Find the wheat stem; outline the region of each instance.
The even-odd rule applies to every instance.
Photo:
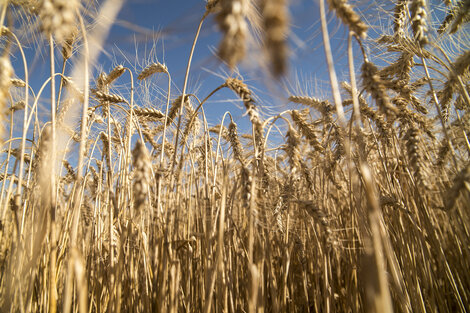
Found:
[[[206,11],[200,21],[192,44],[186,69],[183,87],[182,92],[178,121],[175,142],[174,146],[176,150],[173,156],[171,173],[173,174],[176,158],[178,146],[179,135],[181,126],[181,122],[183,110],[183,105],[186,93],[187,86],[189,77],[189,73],[195,48],[203,23],[205,19],[208,14],[208,11]]]

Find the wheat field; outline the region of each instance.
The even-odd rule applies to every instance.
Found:
[[[374,37],[377,21],[367,20],[352,0],[311,1],[322,18],[316,25],[323,41],[322,51],[328,68],[329,96],[311,94],[309,90],[292,91],[280,100],[285,108],[276,112],[263,110],[263,100],[239,73],[250,53],[250,37],[260,48],[266,68],[265,74],[274,84],[289,85],[290,27],[297,17],[289,14],[289,0],[207,0],[194,36],[182,85],[175,88],[171,68],[157,61],[135,70],[124,63],[103,71],[96,70],[100,49],[123,4],[121,0],[1,0],[0,5],[0,147],[0,312],[470,312],[470,31],[470,0],[389,0],[388,13],[374,1],[362,1],[370,11],[383,15],[389,24]],[[227,75],[209,94],[190,94],[190,74],[203,70],[191,63],[199,35],[208,19],[215,23],[221,38],[215,57]],[[346,30],[346,78],[338,75],[330,43],[331,19]],[[223,90],[238,98],[232,110],[217,118],[217,124],[208,123],[204,105]],[[33,40],[42,42],[50,71],[42,81],[28,75]],[[13,68],[12,59],[20,61],[21,69]]]

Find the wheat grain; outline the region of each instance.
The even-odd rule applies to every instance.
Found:
[[[291,173],[294,173],[299,169],[300,165],[299,163],[300,155],[299,147],[300,143],[300,138],[296,130],[295,130],[290,124],[287,132],[286,135],[286,144],[284,148],[285,151],[288,156],[290,165]]]
[[[401,37],[395,36],[383,35],[376,41],[381,44],[386,45],[387,50],[393,52],[407,52],[419,57],[429,58],[432,57],[431,53],[424,49],[420,49],[420,46],[418,45],[418,41],[412,39],[408,37]]]
[[[258,111],[255,105],[255,102],[248,87],[241,80],[234,78],[228,78],[225,83],[225,85],[236,93],[242,100],[246,109],[246,111],[249,117],[251,122],[254,126],[256,135],[256,138],[259,148],[261,148],[263,139],[263,135],[262,124]]]
[[[219,0],[221,9],[216,18],[220,28],[224,34],[223,33],[223,38],[219,46],[219,50],[218,52],[221,59],[226,62],[230,68],[234,68],[238,62],[242,60],[245,55],[245,41],[247,36],[248,28],[245,18],[248,10],[248,0]]]
[[[121,76],[122,76],[125,71],[125,69],[122,65],[118,65],[108,74],[105,76],[104,83],[106,85],[110,85],[117,79]]]
[[[282,75],[286,72],[288,55],[288,49],[287,42],[289,17],[287,10],[286,0],[263,0],[261,3],[261,8],[263,20],[265,37],[264,40],[264,44],[269,54],[271,61],[271,69],[274,75],[278,77]]]
[[[411,17],[412,27],[414,34],[414,39],[422,45],[428,43],[428,39],[427,32],[428,31],[427,24],[427,15],[426,0],[412,0],[410,5]]]
[[[446,160],[448,156],[450,151],[448,143],[444,140],[443,142],[439,143],[439,146],[437,155],[436,164],[435,164],[438,169],[442,168],[446,162]]]
[[[183,101],[182,99],[183,95],[181,95],[175,99],[172,103],[169,110],[168,114],[167,125],[169,125],[174,120],[178,113],[182,104],[182,101],[185,102],[189,101],[189,96],[187,95],[186,94]]]
[[[16,102],[10,109],[12,113],[16,112],[17,111],[23,110],[25,107],[25,102],[23,100],[19,100],[21,101]]]
[[[150,157],[147,149],[142,142],[138,141],[136,144],[132,153],[133,155],[134,178],[133,191],[135,208],[140,209],[142,205],[146,202],[147,195],[149,191],[149,185],[151,173],[151,168]]]
[[[372,97],[376,102],[377,105],[383,113],[387,115],[391,113],[396,113],[396,108],[391,105],[389,97],[386,91],[385,85],[378,72],[377,68],[372,62],[365,61],[361,68],[362,75],[362,80],[364,88],[370,93]]]
[[[10,0],[10,3],[13,5],[22,7],[25,11],[30,13],[31,14],[35,15],[38,14],[39,10],[41,5],[40,0]]]
[[[11,78],[13,74],[13,69],[8,56],[4,54],[0,58],[0,143],[4,141],[2,140],[3,136],[3,123],[4,115],[6,111],[6,105],[9,94],[9,88],[11,84]]]
[[[467,23],[470,19],[470,2],[466,0],[459,0],[450,10],[438,29],[438,33],[442,33],[448,29],[450,34],[457,32],[462,25],[462,24]]]
[[[444,210],[451,210],[454,208],[455,204],[458,200],[459,194],[465,192],[465,190],[470,193],[470,165],[467,165],[457,174],[453,180],[453,183],[450,189],[449,188],[444,196]]]
[[[214,12],[219,3],[219,0],[207,0],[206,5],[206,11],[207,13],[211,13]]]
[[[300,131],[307,139],[312,147],[317,151],[321,152],[324,150],[322,146],[318,140],[313,125],[309,124],[306,119],[306,114],[302,112],[302,113],[296,110],[292,110],[291,113],[292,119],[297,126],[298,126]]]
[[[317,99],[313,97],[303,96],[291,96],[287,99],[292,102],[301,104],[309,106],[314,108],[320,112],[324,117],[326,121],[326,123],[331,123],[332,119],[332,112],[334,112],[334,107],[330,104],[328,100],[324,100],[324,101]]]
[[[106,93],[96,90],[92,90],[92,92],[95,96],[100,102],[120,103],[127,103],[127,101],[121,96],[114,94],[110,94]]]
[[[410,127],[407,132],[404,138],[406,142],[406,147],[409,161],[410,165],[413,170],[413,174],[416,180],[416,185],[425,187],[427,186],[423,172],[422,163],[420,152],[419,143],[419,136],[420,134],[418,129],[414,125],[410,125]]]
[[[11,80],[10,78],[11,85],[15,87],[21,88],[26,86],[26,84],[23,80],[16,78],[12,78]]]
[[[413,55],[407,52],[403,52],[397,60],[397,61],[384,68],[380,70],[380,76],[384,77],[385,76],[390,76],[397,75],[398,79],[406,83],[408,83],[411,77],[410,72],[413,66],[414,66]]]
[[[111,168],[111,164],[109,147],[110,147],[108,135],[104,132],[100,132],[100,133],[99,137],[102,142],[102,147],[103,151],[102,152],[102,156],[104,156],[108,165],[108,169],[110,170]]]
[[[237,130],[237,125],[233,122],[229,123],[228,132],[229,139],[231,144],[235,159],[239,160],[242,165],[244,164],[243,152],[243,148],[239,140]]]
[[[470,66],[470,51],[467,51],[462,54],[453,62],[451,70],[449,72],[447,80],[444,84],[442,90],[438,93],[442,114],[446,122],[449,116],[450,103],[456,90],[458,82],[459,76],[465,75],[465,74]]]
[[[63,160],[62,163],[65,168],[67,171],[67,173],[64,179],[66,183],[70,183],[76,181],[76,174],[72,166],[71,165],[67,160]]]
[[[407,13],[408,5],[409,0],[397,0],[397,3],[395,7],[394,14],[394,21],[393,19],[394,25],[394,32],[395,36],[403,37],[405,34],[405,26]]]
[[[252,195],[251,196],[252,177],[249,168],[242,164],[241,169],[240,176],[241,194],[241,198],[243,202],[242,204],[244,208],[248,208]]]
[[[160,111],[156,109],[150,108],[134,108],[133,113],[138,117],[143,118],[149,121],[157,121],[165,117],[165,115]]]
[[[360,108],[360,112],[366,117],[372,120],[375,124],[376,125],[380,135],[381,135],[382,140],[383,138],[387,144],[389,143],[392,136],[391,133],[390,128],[386,121],[385,120],[383,115],[378,113],[371,108],[366,105],[361,105]]]
[[[39,10],[39,16],[41,23],[41,29],[45,34],[47,36],[53,34],[58,43],[62,43],[73,36],[75,30],[76,18],[76,12],[80,4],[78,0],[42,0]]]
[[[147,123],[143,122],[145,123],[141,123],[142,131],[142,133],[146,141],[150,143],[155,150],[158,150],[160,147],[154,139],[155,132],[151,130],[147,124]]]
[[[351,30],[361,37],[366,37],[366,33],[368,28],[366,24],[362,21],[358,14],[357,14],[347,0],[327,0],[331,10],[332,8],[344,24],[348,25]]]
[[[69,33],[69,37],[65,38],[65,39],[62,44],[62,51],[61,49],[63,59],[67,61],[70,57],[71,58],[73,50],[73,44],[75,43],[77,35],[77,29],[74,28],[74,29],[70,35]]]
[[[0,36],[10,36],[12,34],[9,28],[5,26],[1,25],[3,26],[0,26]]]
[[[168,73],[168,69],[166,66],[166,65],[159,63],[153,63],[151,64],[142,70],[142,72],[138,75],[138,79],[141,80],[143,80],[147,78],[156,73]]]

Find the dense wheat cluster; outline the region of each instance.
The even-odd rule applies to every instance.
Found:
[[[0,312],[465,312],[470,311],[470,103],[469,0],[456,0],[431,3],[425,0],[391,0],[388,11],[378,13],[388,17],[389,33],[372,36],[374,26],[348,0],[322,0],[308,4],[320,10],[332,97],[292,91],[284,99],[285,110],[270,115],[263,111],[262,100],[239,75],[230,75],[207,96],[187,93],[188,74],[199,71],[188,61],[184,85],[173,89],[172,69],[161,63],[153,62],[137,71],[124,64],[96,74],[97,42],[103,41],[122,3],[118,0],[97,2],[73,0],[5,1],[0,3],[0,115],[2,132],[0,158]],[[288,0],[210,0],[205,5],[191,51],[192,56],[203,22],[211,18],[220,29],[221,39],[218,57],[228,71],[247,58],[249,32],[257,28],[271,68],[265,74],[281,85],[289,63],[289,20],[295,23],[296,16],[288,14]],[[329,43],[327,13],[350,34],[344,53],[348,58],[349,74],[338,83]],[[51,77],[39,83],[27,73],[31,61],[22,53],[31,47],[28,35],[45,42]],[[209,125],[203,110],[212,96],[224,89],[240,100],[233,110],[218,118],[218,125]],[[25,71],[13,70],[11,59],[22,61]],[[38,115],[39,102],[47,104],[48,115]],[[156,96],[150,92],[156,83],[163,92]],[[30,87],[44,84],[40,91]],[[367,10],[375,10],[373,0]]]

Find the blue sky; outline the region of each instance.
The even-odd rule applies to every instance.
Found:
[[[205,9],[205,0],[178,0],[168,1],[132,0],[126,2],[108,38],[106,46],[107,55],[102,55],[100,64],[106,69],[125,60],[139,64],[137,69],[156,58],[167,65],[177,88],[182,89],[185,69],[192,41],[199,21]],[[319,7],[316,1],[290,1],[291,25],[291,33],[289,37],[289,45],[291,49],[291,60],[288,74],[283,82],[290,86],[291,91],[301,89],[306,94],[319,97],[328,97],[328,73],[326,68],[320,28]],[[204,23],[196,49],[191,69],[189,91],[197,90],[198,97],[202,98],[223,82],[223,78],[231,73],[214,55],[221,37],[218,27],[211,15]],[[262,57],[258,51],[247,55],[247,60],[239,66],[242,76],[260,99],[260,106],[268,116],[285,109],[287,91],[277,82],[259,68],[255,59]],[[240,117],[245,113],[224,100],[237,99],[231,91],[227,90],[218,93],[206,106],[209,121],[215,124],[227,109],[236,116]],[[333,15],[329,12],[330,26],[335,62],[344,65],[346,58],[346,43],[347,33],[336,20],[332,20]],[[337,69],[340,76],[346,67],[341,66]],[[150,51],[155,43],[156,48],[150,57]]]
[[[205,10],[205,0],[168,0],[164,1],[146,0],[128,0],[124,4],[109,34],[93,74],[96,78],[99,69],[109,72],[117,64],[136,68],[136,73],[146,65],[157,60],[167,65],[173,80],[172,98],[178,96],[183,85],[184,75],[190,49],[199,21]],[[291,32],[289,36],[290,55],[289,72],[281,82],[275,80],[259,67],[257,60],[263,56],[255,45],[239,68],[243,78],[259,99],[259,105],[265,117],[274,115],[288,108],[286,98],[291,93],[314,96],[320,98],[329,98],[329,83],[320,29],[319,6],[316,0],[293,0],[288,3],[291,19]],[[221,35],[212,15],[204,22],[193,60],[190,74],[188,92],[194,92],[201,99],[222,83],[232,72],[215,57]],[[231,90],[221,90],[205,106],[207,118],[211,125],[219,123],[224,112],[230,110],[238,123],[248,125],[243,109],[235,108],[234,103],[241,104]],[[346,50],[347,30],[335,19],[333,13],[328,12],[329,27],[337,73],[341,77],[347,75]],[[32,79],[31,84],[36,92],[49,74],[47,47],[43,44],[38,51],[31,42],[28,53]],[[13,59],[17,77],[23,77],[21,59]],[[166,88],[166,81],[161,79],[154,82],[160,88]],[[150,103],[137,105],[151,105],[161,109],[162,104],[158,102]],[[360,56],[356,55],[356,69],[360,66]],[[57,58],[56,71],[61,68],[60,58]],[[121,79],[119,83],[126,84],[126,79]],[[43,93],[47,97],[49,88]]]

